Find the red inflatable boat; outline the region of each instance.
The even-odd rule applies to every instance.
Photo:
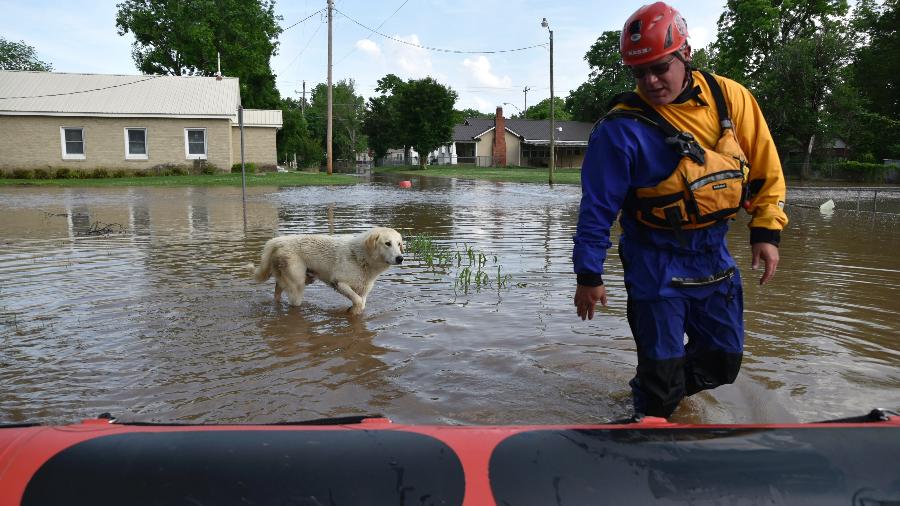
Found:
[[[867,416],[819,423],[775,425],[680,425],[653,418],[622,424],[570,426],[414,426],[395,424],[384,418],[350,418],[272,425],[168,425],[124,424],[105,417],[65,426],[0,426],[0,505],[92,505],[468,505],[639,505],[643,504],[872,506],[900,504],[900,415],[877,409]]]

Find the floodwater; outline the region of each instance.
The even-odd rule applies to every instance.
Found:
[[[580,195],[579,187],[512,184],[419,178],[406,190],[387,179],[347,187],[249,188],[245,219],[240,188],[0,188],[0,423],[67,423],[109,412],[123,421],[199,423],[267,423],[359,414],[381,414],[401,423],[500,424],[600,423],[630,414],[629,381],[637,363],[626,319],[621,267],[613,251],[608,268],[610,306],[588,323],[577,318],[572,301],[575,284],[570,251]],[[803,422],[863,414],[875,407],[900,408],[900,224],[897,215],[856,212],[851,195],[830,214],[819,212],[822,196],[808,191],[788,209],[791,223],[781,246],[782,260],[775,281],[760,288],[749,265],[745,217],[733,224],[729,243],[744,273],[747,329],[744,367],[736,383],[686,399],[673,417],[674,421],[713,423]],[[245,270],[271,236],[296,233],[355,233],[374,225],[392,226],[409,237],[428,234],[441,249],[463,252],[454,264],[441,270],[412,255],[379,277],[362,318],[346,315],[348,301],[321,282],[311,285],[300,308],[272,302],[273,282],[254,284]],[[488,285],[460,282],[468,252],[483,253]]]

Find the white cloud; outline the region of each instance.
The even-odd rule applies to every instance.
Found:
[[[512,82],[509,76],[499,77],[491,71],[491,64],[487,57],[481,55],[473,60],[466,58],[463,61],[463,65],[468,71],[470,75],[478,85],[499,88],[505,88],[510,87]]]
[[[405,75],[415,78],[421,78],[431,74],[432,66],[432,62],[428,51],[422,48],[394,41],[390,42],[390,53],[389,64],[398,66],[403,72],[397,72],[389,69],[389,71],[398,74]],[[421,45],[418,37],[415,33],[405,37],[397,35],[392,36],[397,39],[417,45]]]
[[[381,49],[376,43],[371,40],[367,39],[362,39],[355,42],[355,47],[360,50],[367,54],[372,56],[377,57],[381,55]]]

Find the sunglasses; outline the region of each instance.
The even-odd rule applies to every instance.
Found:
[[[660,76],[668,72],[671,64],[677,58],[674,56],[667,61],[644,67],[630,67],[630,71],[635,79],[640,79],[645,77],[648,72],[656,76]]]

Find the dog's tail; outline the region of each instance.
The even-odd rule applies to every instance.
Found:
[[[268,241],[263,250],[259,266],[255,267],[253,263],[248,263],[246,267],[256,282],[263,282],[269,279],[272,274],[272,256],[275,249],[275,245],[272,241]]]

